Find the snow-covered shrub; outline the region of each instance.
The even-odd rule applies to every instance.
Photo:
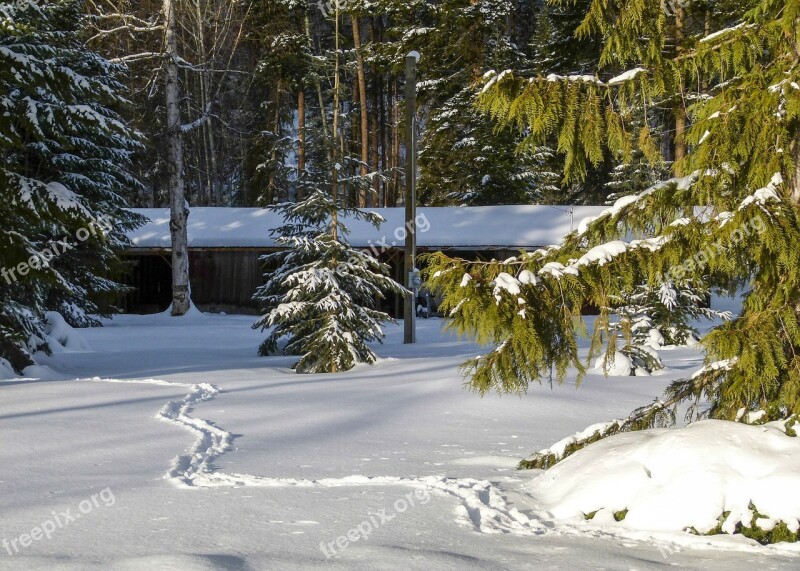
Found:
[[[638,346],[628,344],[621,350],[617,350],[610,354],[606,354],[598,358],[595,363],[594,370],[613,377],[626,376],[648,376],[654,371],[664,367],[656,350],[649,346]]]
[[[800,522],[800,496],[796,492],[800,483],[800,439],[788,435],[785,421],[753,426],[729,421],[705,420],[677,429],[656,429],[615,435],[585,447],[548,470],[527,485],[528,492],[558,519],[591,520],[593,525],[652,531],[687,531],[700,534],[742,534],[764,543],[779,541],[796,541]]]

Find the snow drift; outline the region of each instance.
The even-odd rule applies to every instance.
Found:
[[[79,331],[69,325],[60,313],[51,311],[46,313],[46,322],[44,330],[47,336],[46,339],[51,350],[55,352],[68,351],[89,351],[91,349]]]
[[[678,429],[658,429],[617,435],[588,446],[541,475],[525,487],[557,519],[592,519],[593,523],[649,531],[683,531],[737,533],[755,524],[760,531],[769,532],[779,525],[795,535],[800,525],[800,438],[788,436],[784,424],[779,422],[756,426],[727,421],[705,420]]]

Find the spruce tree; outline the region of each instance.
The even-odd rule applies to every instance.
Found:
[[[274,210],[283,216],[285,224],[272,232],[276,241],[287,249],[264,257],[266,282],[254,296],[265,307],[266,313],[253,327],[271,331],[260,347],[260,355],[270,355],[280,352],[301,357],[292,367],[299,373],[326,373],[347,371],[360,363],[373,363],[377,358],[367,343],[383,340],[382,324],[392,319],[376,307],[388,292],[402,295],[404,289],[386,275],[388,267],[369,253],[349,245],[346,238],[349,232],[344,219],[365,221],[378,228],[383,220],[379,215],[351,208],[340,207],[325,193],[318,191],[299,203],[285,203],[275,206]]]
[[[579,181],[613,152],[628,159],[636,148],[653,163],[661,159],[648,120],[635,132],[625,120],[631,107],[672,95],[688,114],[689,128],[683,140],[689,152],[672,167],[680,175],[620,200],[598,218],[584,222],[558,246],[520,255],[517,259],[478,265],[439,254],[432,258],[430,286],[442,292],[455,329],[499,348],[465,365],[475,391],[519,392],[550,374],[562,380],[573,369],[582,377],[586,367],[577,350],[582,308],[588,304],[609,309],[615,297],[643,282],[654,289],[667,280],[677,284],[706,283],[732,291],[748,283],[741,314],[703,337],[707,365],[691,377],[672,383],[663,400],[642,408],[608,432],[646,427],[674,418],[675,406],[682,402],[708,402],[708,407],[689,407],[691,416],[735,420],[742,411],[766,411],[766,419],[786,419],[800,413],[800,275],[798,205],[800,198],[800,46],[800,0],[753,0],[737,7],[727,22],[715,22],[709,34],[686,18],[678,35],[675,15],[664,12],[661,0],[593,0],[576,33],[580,37],[600,37],[603,46],[595,73],[524,77],[511,72],[491,75],[481,104],[499,123],[527,129],[530,144],[553,144],[565,159],[565,179]],[[597,357],[610,333],[610,310],[604,309],[595,323],[590,353]],[[685,16],[707,7],[691,2],[681,5]]]
[[[0,3],[0,153],[2,160],[0,167],[0,266],[4,271],[0,284],[0,355],[10,361],[18,370],[31,362],[31,353],[38,349],[47,350],[42,328],[45,310],[60,310],[73,325],[98,324],[92,314],[107,315],[114,310],[113,301],[124,288],[109,278],[119,266],[117,251],[127,243],[126,232],[141,223],[138,217],[125,210],[124,195],[140,188],[128,171],[132,155],[140,146],[136,134],[129,129],[116,110],[125,103],[115,78],[122,69],[83,47],[79,39],[83,21],[80,2],[47,2]]]

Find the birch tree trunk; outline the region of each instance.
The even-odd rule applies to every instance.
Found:
[[[170,226],[172,249],[172,307],[171,312],[173,316],[182,316],[188,312],[190,305],[189,267],[187,225],[189,213],[188,204],[185,198],[184,159],[181,124],[179,73],[177,61],[177,30],[174,0],[163,0],[163,8],[166,28],[165,33],[165,62],[166,76],[165,87],[167,122],[169,184],[170,204]]]

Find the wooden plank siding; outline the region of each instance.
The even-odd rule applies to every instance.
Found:
[[[248,314],[258,314],[258,304],[251,298],[263,281],[263,264],[258,259],[267,252],[248,249],[191,249],[190,254],[190,279],[193,301],[202,311]],[[131,268],[124,277],[124,283],[135,289],[125,297],[122,304],[127,313],[153,313],[167,310],[171,301],[171,271],[168,250],[150,250],[146,251],[130,251],[124,256],[131,264]]]
[[[265,269],[259,259],[265,254],[276,250],[247,248],[190,248],[190,279],[193,303],[204,312],[258,315],[259,306],[252,298],[258,287],[264,283]],[[140,248],[129,250],[124,256],[130,267],[123,279],[124,283],[134,289],[119,302],[126,313],[143,314],[162,312],[168,308],[171,301],[171,274],[169,249],[149,249]],[[496,250],[457,250],[449,253],[473,260],[504,259],[517,254],[516,250],[500,249]],[[402,250],[391,249],[381,254],[381,259],[391,267],[390,275],[398,282],[403,281]],[[381,309],[394,317],[402,316],[402,299],[398,296],[392,296],[380,304]],[[429,249],[421,248],[419,254],[425,253]]]

